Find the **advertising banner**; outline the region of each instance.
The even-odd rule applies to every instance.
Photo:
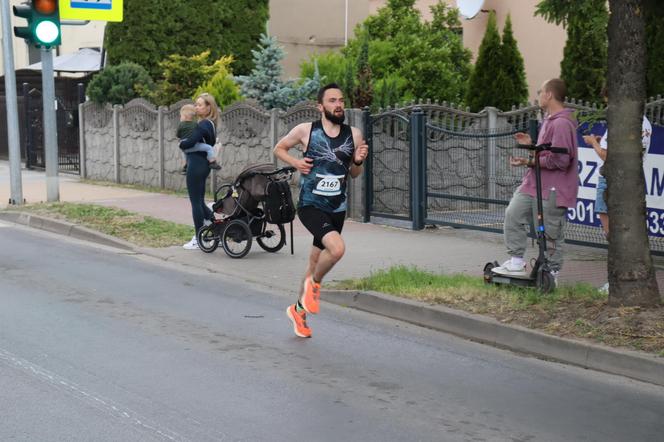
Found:
[[[653,126],[650,146],[645,154],[644,166],[648,232],[650,236],[664,237],[664,127]],[[568,209],[568,222],[600,227],[599,218],[594,209],[599,170],[603,163],[594,150],[583,142],[582,135],[587,132],[583,126],[579,130],[579,190],[576,207]],[[595,124],[591,132],[598,135],[603,135],[607,125]]]

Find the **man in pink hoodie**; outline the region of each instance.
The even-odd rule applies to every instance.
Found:
[[[540,128],[537,144],[551,143],[552,146],[567,148],[569,153],[562,154],[545,151],[540,154],[543,204],[543,212],[547,242],[547,248],[550,267],[555,278],[562,267],[563,259],[562,250],[567,209],[575,205],[578,191],[578,162],[577,123],[573,116],[573,110],[564,107],[564,102],[567,92],[566,84],[560,79],[551,79],[544,83],[538,93],[538,103],[546,115]],[[527,168],[523,181],[514,194],[505,212],[504,229],[505,243],[510,259],[494,270],[499,273],[524,276],[528,274],[524,257],[528,240],[527,229],[532,221],[537,226],[536,209],[536,184],[533,158],[510,157],[510,166]],[[524,133],[519,133],[514,136],[519,144],[532,144],[531,137]]]

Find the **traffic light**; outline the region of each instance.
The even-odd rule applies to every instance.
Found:
[[[14,16],[27,19],[27,26],[14,26],[14,34],[18,37],[25,39],[27,43],[40,47],[49,48],[57,46],[61,44],[61,34],[58,4],[58,0],[30,0],[25,3],[17,6],[13,6],[13,10]]]

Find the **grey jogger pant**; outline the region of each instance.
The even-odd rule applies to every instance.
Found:
[[[505,212],[504,229],[504,240],[509,256],[524,257],[528,241],[527,232],[531,222],[537,229],[537,207],[536,198],[516,190]],[[556,192],[551,190],[548,200],[543,200],[543,211],[545,226],[545,232],[547,240],[547,250],[551,271],[558,271],[562,268],[563,258],[564,229],[566,221],[567,208],[556,206]]]

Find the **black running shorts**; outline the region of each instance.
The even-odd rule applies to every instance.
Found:
[[[323,211],[313,206],[305,206],[298,209],[298,217],[302,223],[313,236],[313,245],[321,250],[325,248],[322,242],[322,238],[328,233],[334,231],[341,233],[344,223],[346,212],[329,212]]]

